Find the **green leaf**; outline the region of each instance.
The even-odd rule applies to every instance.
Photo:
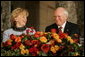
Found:
[[[43,52],[42,51],[42,56],[47,56],[47,54]]]
[[[25,37],[23,38],[22,39],[22,43],[29,38]]]
[[[44,52],[40,51],[39,54],[39,56],[42,56],[42,53]]]

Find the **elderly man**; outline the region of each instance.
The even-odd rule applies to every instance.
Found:
[[[79,29],[77,24],[72,23],[67,21],[68,17],[68,13],[66,9],[62,7],[59,7],[54,11],[55,23],[47,27],[46,27],[45,31],[47,32],[51,32],[53,30],[51,29],[56,29],[58,31],[55,33],[60,33],[60,31],[61,29],[61,32],[68,33],[69,36],[70,34],[70,36],[74,34],[80,35]],[[78,38],[79,38],[79,37],[78,36]]]

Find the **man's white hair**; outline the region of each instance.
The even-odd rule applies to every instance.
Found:
[[[68,18],[68,11],[66,10],[65,9],[64,13]]]

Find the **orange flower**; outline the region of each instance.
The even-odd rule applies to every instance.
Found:
[[[21,37],[17,37],[16,39],[15,37],[15,42],[21,42]]]
[[[61,39],[57,39],[55,40],[59,43],[62,43],[62,40]]]
[[[61,48],[59,46],[55,45],[56,46],[51,46],[50,50],[54,53],[55,53]]]
[[[42,36],[42,38],[41,36],[39,40],[44,43],[48,42],[47,41],[46,37]]]
[[[59,39],[59,35],[55,33],[52,33],[52,37],[55,39]]]
[[[21,49],[21,54],[25,55],[23,54],[29,54],[29,50],[27,49]]]
[[[59,37],[60,39],[67,38],[68,35],[66,33],[62,33],[58,35],[60,36]]]

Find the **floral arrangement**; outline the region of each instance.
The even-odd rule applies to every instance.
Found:
[[[82,44],[81,46],[78,42],[77,44],[77,40],[73,40],[72,37],[65,33],[58,34],[54,32],[56,31],[53,29],[52,28],[51,32],[41,32],[37,31],[34,35],[29,35],[28,31],[27,30],[27,34],[17,35],[12,35],[14,34],[10,35],[10,39],[3,43],[2,44],[1,51],[1,55],[4,56],[83,56],[83,52],[82,48],[83,50]],[[79,35],[75,34],[76,37]]]

